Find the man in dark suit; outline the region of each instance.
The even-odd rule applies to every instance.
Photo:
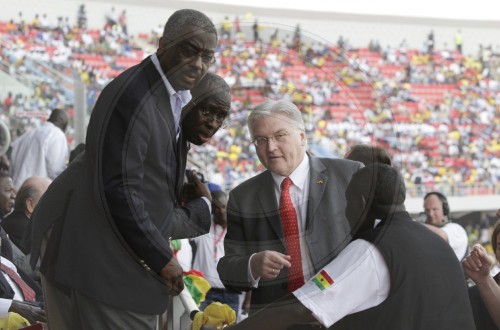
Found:
[[[172,15],[167,22],[156,53],[120,75],[103,90],[95,106],[88,126],[85,150],[52,184],[39,203],[32,218],[33,228],[31,240],[32,267],[40,255],[49,326],[54,329],[155,329],[157,316],[165,311],[169,295],[178,294],[183,288],[182,271],[169,246],[169,238],[180,233],[186,237],[200,235],[208,231],[210,224],[210,192],[194,177],[199,197],[181,208],[179,202],[185,166],[186,147],[180,128],[181,109],[191,98],[189,91],[203,78],[213,61],[217,38],[215,27],[207,16],[195,10],[179,10]]]
[[[317,158],[306,154],[307,141],[302,113],[293,103],[286,101],[268,101],[253,109],[248,118],[248,125],[259,159],[267,170],[241,184],[230,192],[227,210],[228,214],[228,228],[224,244],[225,256],[218,262],[218,272],[223,283],[228,289],[248,291],[252,288],[251,303],[251,312],[293,291],[334,258],[351,239],[349,224],[344,213],[346,202],[344,193],[351,177],[363,164],[349,160]],[[285,194],[286,188],[281,184],[291,180],[290,197]]]

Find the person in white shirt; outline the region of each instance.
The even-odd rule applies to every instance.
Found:
[[[427,193],[424,197],[424,209],[427,216],[425,224],[429,229],[444,239],[452,248],[457,256],[458,260],[462,260],[466,255],[468,246],[468,238],[467,233],[463,227],[460,224],[454,223],[449,219],[450,209],[446,196],[439,192],[434,191]]]
[[[69,119],[67,114],[64,110],[58,109],[54,109],[46,122],[42,125],[24,134],[13,142],[11,156],[11,174],[15,188],[19,188],[26,179],[32,176],[48,177],[53,180],[58,175],[65,169],[68,161],[69,153],[67,140],[65,133]]]
[[[207,292],[205,301],[200,304],[201,311],[212,302],[219,302],[227,304],[237,313],[239,309],[239,293],[226,290],[219,277],[217,270],[217,264],[220,258],[224,256],[224,238],[226,233],[227,223],[227,215],[226,211],[227,203],[227,194],[222,191],[212,191],[212,225],[208,234],[196,237],[190,240],[196,245],[196,251],[193,264],[193,269],[201,271],[211,286],[211,289]]]

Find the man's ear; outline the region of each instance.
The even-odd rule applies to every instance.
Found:
[[[307,141],[307,137],[305,131],[302,131],[301,129],[300,134],[301,138],[301,142],[302,146],[305,146]]]
[[[32,214],[35,207],[36,206],[34,200],[31,198],[27,198],[25,202],[26,210],[28,212],[29,216]]]

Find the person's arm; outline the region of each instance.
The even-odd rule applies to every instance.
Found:
[[[28,320],[32,324],[36,322],[40,322],[45,323],[46,321],[46,316],[45,311],[39,307],[32,305],[28,303],[12,300],[12,304],[8,312],[14,312],[22,316]]]
[[[306,282],[304,286],[293,292],[293,294],[272,303],[241,322],[226,328],[233,330],[264,329],[283,330],[294,324],[320,322],[327,328],[347,315],[379,305],[387,298],[390,287],[390,278],[386,263],[381,254],[371,243],[363,240],[356,240],[350,244],[332,261],[315,276]],[[285,314],[287,317],[277,317]]]
[[[390,277],[387,265],[380,251],[371,243],[361,239],[357,239],[346,246],[336,258],[327,265],[315,276],[308,281],[300,288],[293,293],[302,304],[309,309],[318,321],[326,327],[329,327],[346,316],[378,305],[386,299],[389,293],[390,285]]]
[[[244,219],[240,215],[238,198],[232,190],[229,195],[227,207],[227,232],[224,241],[224,246],[225,254],[219,261],[217,265],[217,269],[220,279],[226,288],[235,291],[247,291],[251,289],[253,285],[249,276],[249,271],[250,265],[249,260],[254,251],[250,251],[245,235],[245,229],[243,223]]]
[[[192,178],[194,185],[197,198],[189,202],[183,207],[178,207],[174,209],[175,217],[174,215],[171,231],[171,239],[179,239],[196,237],[208,233],[211,223],[211,212],[212,214],[211,203],[212,199],[211,194],[207,186],[199,179],[197,175],[192,175]],[[200,210],[205,210],[204,212],[200,212]]]
[[[480,245],[475,245],[472,251],[462,262],[464,270],[467,276],[469,276],[475,283],[492,319],[497,327],[500,328],[500,286],[498,285],[490,274],[490,270],[494,263],[493,258],[489,256],[484,248]]]
[[[426,224],[426,222],[424,225],[433,232],[439,236],[447,242],[448,242],[448,236],[446,232],[440,228],[436,226],[430,224]]]

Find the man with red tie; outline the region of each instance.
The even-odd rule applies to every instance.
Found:
[[[293,103],[281,100],[264,102],[252,110],[248,118],[248,126],[258,157],[267,170],[244,182],[230,192],[228,203],[228,228],[224,244],[225,256],[219,261],[218,271],[223,284],[230,289],[244,291],[252,290],[251,309],[250,313],[298,288],[339,253],[351,239],[349,224],[344,213],[346,202],[344,193],[352,175],[364,165],[360,163],[347,160],[314,157],[306,153],[307,141],[302,113]]]

